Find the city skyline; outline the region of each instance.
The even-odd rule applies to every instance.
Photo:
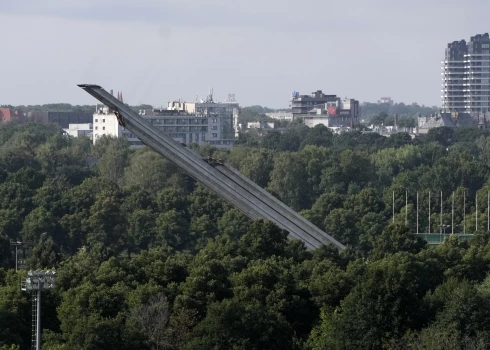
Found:
[[[490,8],[490,3],[474,0],[464,3],[453,1],[445,2],[442,18],[440,2],[415,0],[409,4],[387,4],[378,0],[367,3],[359,0],[331,4],[313,0],[302,2],[277,1],[261,2],[252,0],[242,4],[223,3],[216,0],[196,1],[167,0],[165,4],[149,0],[136,3],[128,1],[86,1],[82,3],[48,0],[41,3],[27,0],[22,2],[6,2],[0,9],[0,30],[10,35],[2,36],[3,58],[0,104],[42,104],[64,102],[75,104],[95,104],[94,100],[80,93],[76,83],[94,83],[116,91],[123,91],[126,101],[131,104],[146,103],[156,105],[164,104],[170,99],[194,100],[195,96],[205,97],[210,86],[215,86],[215,94],[219,100],[224,100],[228,93],[234,93],[241,105],[262,105],[274,108],[287,108],[292,90],[305,94],[320,89],[326,92],[363,101],[377,101],[380,96],[391,96],[394,101],[440,106],[440,66],[447,43],[490,31],[485,16]],[[460,16],[469,5],[472,9],[472,16]]]

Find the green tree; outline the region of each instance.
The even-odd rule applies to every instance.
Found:
[[[190,225],[187,220],[186,215],[174,209],[163,213],[162,213],[157,217],[155,230],[156,234],[155,242],[158,244],[167,244],[173,248],[180,249],[186,247],[190,239],[189,228],[190,230]]]
[[[33,269],[56,268],[61,260],[61,254],[59,248],[55,243],[53,239],[47,233],[43,233],[37,243],[33,247],[28,260],[27,263],[28,266]]]
[[[108,192],[103,192],[98,195],[96,201],[90,210],[90,216],[87,220],[88,229],[87,242],[91,250],[98,259],[104,260],[111,256],[120,253],[124,245],[123,240],[127,225],[126,221],[121,210],[121,197]]]
[[[262,187],[266,187],[269,181],[269,175],[273,168],[274,163],[273,158],[274,154],[266,149],[258,149],[256,150],[251,150],[246,157],[246,158],[241,161],[240,166],[240,170],[243,174]]]
[[[359,217],[357,217],[353,211],[341,208],[331,211],[326,217],[323,224],[324,224],[325,231],[333,237],[341,242],[345,245],[349,244],[354,245],[357,243],[359,237],[358,224]]]
[[[124,169],[128,166],[129,156],[129,148],[126,138],[115,138],[103,137],[98,139],[95,147],[95,151],[99,158],[98,161],[98,166],[101,176],[115,183],[122,183],[124,175]]]
[[[134,211],[127,216],[128,225],[124,245],[125,245],[129,255],[142,249],[146,249],[153,239],[155,226],[155,214],[149,210],[140,209]]]
[[[147,148],[143,148],[130,157],[129,167],[125,169],[124,179],[125,184],[130,187],[135,186],[141,187],[142,189],[151,193],[154,193],[159,191],[166,186],[172,175],[177,172],[176,167],[171,163],[155,152],[150,150]]]
[[[218,222],[218,229],[220,233],[224,234],[233,239],[237,240],[245,234],[250,224],[250,220],[243,214],[238,210],[234,208],[226,211],[223,215]]]
[[[281,255],[284,251],[288,234],[287,231],[282,230],[270,221],[258,220],[252,223],[247,232],[239,241],[239,245],[242,255],[246,256],[251,259],[263,259],[275,255]]]
[[[449,127],[438,127],[440,128],[436,128],[430,129],[426,136],[425,142],[436,142],[445,147],[446,147],[450,146],[453,142],[454,133],[454,129]]]
[[[385,228],[382,233],[376,239],[373,250],[370,256],[373,259],[381,259],[398,252],[404,252],[417,253],[426,246],[426,242],[416,234],[411,233],[405,225],[394,224]]]
[[[199,348],[206,349],[252,349],[299,349],[299,345],[289,325],[280,315],[266,309],[257,302],[252,302],[245,304],[235,299],[231,299],[218,302],[211,305],[207,314],[206,318],[197,325],[193,333],[193,339],[186,344],[186,349],[195,349]]]
[[[423,295],[441,281],[441,276],[437,276],[431,266],[418,261],[412,256],[406,253],[401,253],[368,265],[366,272],[358,283],[341,303],[341,307],[330,313],[323,313],[322,322],[312,333],[310,340],[311,349],[380,349],[385,341],[394,337],[401,337],[410,329],[415,328],[424,322],[424,312],[421,301],[418,296]]]
[[[281,200],[287,205],[296,210],[298,210],[309,207],[309,199],[307,193],[307,185],[306,180],[303,175],[304,173],[304,164],[299,154],[297,153],[280,153],[275,158],[274,163],[274,167],[270,175],[270,182],[267,188],[270,192]]]
[[[310,130],[306,136],[303,140],[301,144],[301,149],[308,145],[312,145],[322,147],[329,147],[332,145],[333,137],[333,133],[327,127],[322,124],[318,124]]]

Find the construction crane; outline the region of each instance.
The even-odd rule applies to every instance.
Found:
[[[342,244],[307,220],[295,211],[253,182],[221,159],[204,158],[196,152],[184,146],[161,131],[135,112],[131,108],[97,85],[87,84],[80,84],[79,86],[113,111],[120,125],[129,130],[134,134],[146,145],[162,155],[193,178],[215,193],[224,200],[240,210],[251,219],[265,219],[273,222],[279,227],[289,232],[289,237],[301,240],[310,249],[314,249],[324,244],[332,244],[340,250],[346,248]]]

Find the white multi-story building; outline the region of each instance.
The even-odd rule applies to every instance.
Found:
[[[468,43],[464,40],[458,41],[448,44],[445,54],[445,59],[442,63],[442,112],[451,113],[468,113],[472,114],[483,113],[490,111],[490,38],[488,33],[472,37]]]
[[[141,110],[139,114],[153,125],[177,141],[186,144],[194,142],[199,144],[208,143],[218,148],[231,148],[236,140],[238,129],[238,123],[239,107],[238,103],[217,103],[213,101],[211,94],[208,100],[194,103],[178,102],[169,102],[165,110],[154,109],[151,113]],[[130,146],[143,146],[140,140],[128,130],[119,125],[116,116],[106,107],[100,109],[93,115],[94,123],[94,144],[103,134],[118,137],[127,137]]]
[[[143,143],[133,134],[128,130],[119,125],[117,118],[113,112],[109,108],[104,106],[104,107],[98,109],[93,116],[93,143],[95,144],[100,137],[104,135],[108,136],[119,137],[125,137],[128,141],[130,146],[135,147],[142,147]]]
[[[69,124],[69,127],[63,129],[66,134],[71,136],[74,137],[80,137],[85,136],[91,138],[92,138],[93,128],[93,124],[89,123],[86,123],[82,124]]]

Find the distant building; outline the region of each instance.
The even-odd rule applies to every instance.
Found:
[[[193,142],[199,144],[208,143],[218,148],[230,148],[234,145],[238,131],[239,103],[218,103],[213,101],[211,93],[207,100],[193,103],[181,102],[169,102],[167,107],[171,109],[155,109],[151,111],[142,110],[138,113],[153,125],[180,143],[188,144]],[[139,147],[143,146],[142,142],[133,134],[118,124],[117,117],[106,107],[102,107],[93,115],[94,135],[93,140],[94,144],[103,135],[127,138],[130,146]]]
[[[93,124],[91,123],[87,123],[85,124],[69,124],[69,128],[67,128],[63,129],[66,134],[71,136],[74,137],[78,137],[85,136],[91,138],[92,138],[93,128]]]
[[[128,140],[129,145],[133,147],[144,147],[143,143],[133,134],[128,130],[124,128],[118,123],[117,118],[113,112],[106,106],[99,108],[93,116],[93,143],[95,144],[99,138],[103,136],[124,137]]]
[[[167,110],[177,111],[181,112],[185,112],[190,114],[194,114],[195,112],[195,107],[196,103],[192,103],[184,102],[179,100],[177,101],[171,101],[167,103]]]
[[[430,129],[439,127],[462,128],[486,128],[490,127],[490,112],[470,113],[462,113],[455,112],[451,113],[444,113],[421,116],[418,117],[418,134],[426,134]]]
[[[306,114],[314,108],[315,106],[324,105],[329,102],[335,102],[339,98],[335,95],[327,95],[323,94],[322,90],[317,90],[319,91],[314,92],[309,95],[300,95],[299,92],[293,92],[292,95],[291,107],[292,109],[293,119]]]
[[[442,111],[446,113],[477,113],[490,111],[490,38],[488,33],[473,36],[468,43],[464,40],[449,43],[445,51],[445,59],[442,63]]]
[[[456,126],[452,120],[451,115],[447,113],[442,113],[444,114],[437,115],[423,116],[419,116],[418,121],[418,134],[427,134],[430,129],[440,127],[444,127],[455,128]]]
[[[35,122],[50,123],[56,123],[60,125],[63,129],[68,129],[70,124],[87,124],[92,123],[92,114],[83,112],[41,112],[33,111],[28,113],[28,119]]]
[[[306,113],[295,116],[295,118],[301,118],[306,126],[311,127],[321,124],[331,129],[335,132],[341,132],[349,130],[355,125],[359,123],[359,101],[346,98],[343,100],[337,97],[330,101],[321,105],[317,105]]]
[[[273,129],[275,128],[275,124],[272,122],[259,121],[256,121],[252,122],[248,122],[247,124],[247,128],[250,129]]]
[[[195,104],[195,116],[208,121],[209,126],[207,140],[211,144],[216,146],[224,144],[220,141],[226,141],[226,145],[232,145],[238,136],[239,130],[238,126],[239,110],[239,104],[234,102],[226,102],[222,103],[214,102],[211,93],[206,100]]]
[[[24,119],[24,115],[21,111],[15,110],[8,108],[0,108],[0,122],[3,122],[10,121],[15,119],[19,120],[23,120]]]
[[[377,101],[378,104],[386,104],[393,105],[394,103],[392,99],[390,98],[392,97],[381,97],[380,100]]]
[[[265,113],[265,115],[273,119],[282,121],[280,120],[292,121],[293,119],[293,114],[294,113],[290,112],[278,111],[280,112],[275,112]]]

